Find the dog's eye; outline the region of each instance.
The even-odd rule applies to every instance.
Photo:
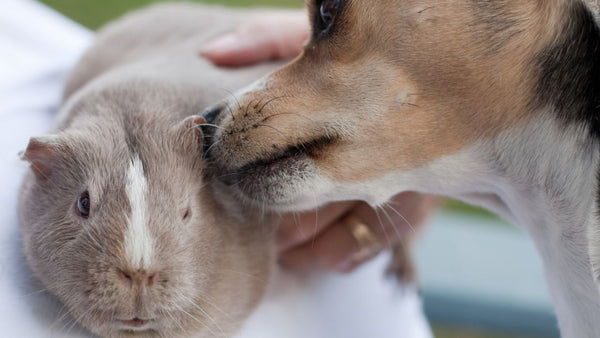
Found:
[[[319,9],[320,19],[322,23],[322,30],[326,30],[331,26],[335,19],[340,5],[340,0],[323,0],[320,5]]]
[[[78,212],[80,216],[87,219],[89,216],[91,204],[89,195],[88,191],[86,191],[81,194],[79,198],[78,197],[77,206]]]

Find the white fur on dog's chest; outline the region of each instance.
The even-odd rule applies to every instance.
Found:
[[[600,327],[595,323],[600,316],[600,295],[594,281],[593,268],[596,276],[600,276],[600,270],[594,264],[600,261],[600,235],[596,201],[599,154],[597,144],[588,135],[586,130],[576,125],[567,126],[541,114],[539,118],[531,120],[526,124],[500,134],[492,139],[479,141],[459,153],[441,158],[425,167],[406,172],[392,173],[369,182],[343,184],[328,193],[338,198],[361,198],[376,206],[380,205],[400,191],[412,190],[453,197],[488,208],[509,221],[522,226],[532,237],[544,261],[545,271],[560,322],[561,331],[564,337],[600,337]]]

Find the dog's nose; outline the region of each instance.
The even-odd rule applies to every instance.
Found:
[[[217,118],[223,110],[223,105],[219,104],[208,109],[201,114],[206,120],[207,124],[214,124]]]

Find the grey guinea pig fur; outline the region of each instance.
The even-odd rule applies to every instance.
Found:
[[[31,163],[21,191],[19,212],[26,256],[35,276],[66,306],[73,318],[96,335],[108,337],[152,336],[163,337],[187,337],[232,336],[258,303],[265,290],[273,263],[272,232],[276,218],[241,205],[225,191],[217,190],[204,175],[202,132],[195,127],[194,118],[207,106],[274,69],[279,64],[271,63],[243,69],[218,69],[197,55],[204,41],[233,29],[249,17],[264,14],[264,10],[238,10],[188,4],[161,4],[128,15],[100,30],[95,42],[77,65],[65,87],[65,98],[51,135],[31,139],[23,158]]]

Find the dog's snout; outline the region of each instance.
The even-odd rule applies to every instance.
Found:
[[[224,109],[224,106],[220,104],[212,107],[206,110],[201,114],[204,119],[206,119],[206,123],[211,124],[215,123],[215,122],[217,118]]]

